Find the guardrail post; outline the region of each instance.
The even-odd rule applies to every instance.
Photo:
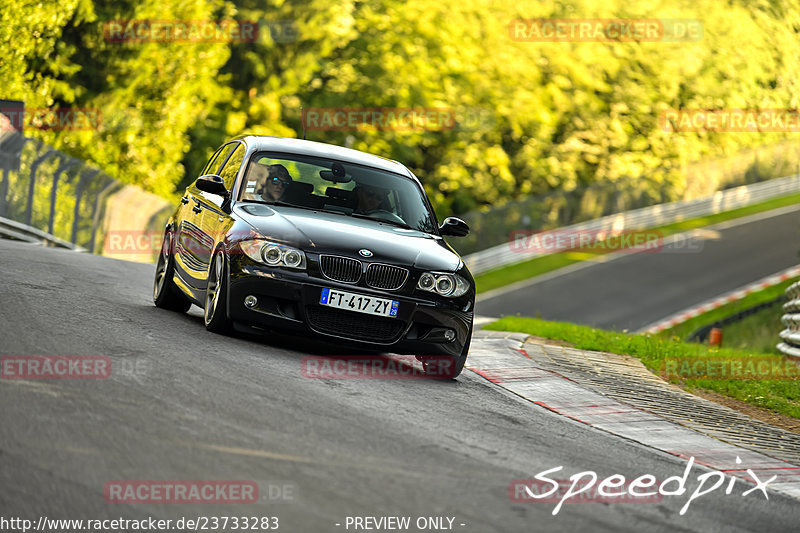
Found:
[[[8,193],[10,186],[10,170],[9,160],[18,159],[25,144],[29,139],[20,135],[12,142],[4,142],[5,149],[4,153],[0,153],[0,159],[3,169],[3,179],[0,185],[0,216],[4,217],[8,216]]]
[[[3,168],[3,179],[1,184],[0,182],[0,216],[5,217],[7,216],[7,197],[10,177],[8,168]]]
[[[90,253],[95,253],[95,242],[97,230],[100,222],[99,219],[100,205],[107,191],[108,191],[121,184],[113,180],[108,183],[98,195],[95,202],[93,216],[92,234],[90,243],[88,247]]]
[[[50,208],[48,226],[48,233],[54,234],[54,222],[56,206],[57,192],[59,178],[62,173],[75,165],[79,162],[78,160],[70,157],[63,159],[58,168],[54,174],[53,179],[50,198]]]
[[[25,214],[25,224],[30,226],[32,221],[32,214],[34,198],[36,175],[39,166],[46,160],[56,153],[56,150],[50,148],[44,154],[40,156],[32,163],[31,167],[28,194],[28,201]]]
[[[73,217],[73,224],[71,234],[71,241],[73,244],[77,244],[78,225],[80,218],[80,206],[85,183],[96,176],[101,171],[98,169],[89,169],[90,173],[80,173],[78,183],[76,187],[76,199]],[[90,253],[94,251],[91,249]]]

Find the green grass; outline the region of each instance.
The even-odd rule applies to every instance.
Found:
[[[575,263],[582,260],[602,259],[603,251],[590,253],[584,252],[571,252],[567,251],[538,257],[522,262],[502,267],[480,274],[475,277],[477,293],[481,293],[544,274]],[[724,212],[686,220],[652,229],[662,232],[664,236],[687,231],[795,204],[800,203],[800,193],[799,193]]]
[[[736,322],[722,327],[723,335],[723,345],[735,349],[747,349],[767,353],[780,354],[776,346],[779,341],[778,332],[784,328],[780,320],[783,313],[782,304],[778,304],[763,309]]]
[[[754,356],[784,361],[783,357],[747,350],[728,348],[711,349],[704,345],[684,342],[676,337],[671,337],[631,334],[597,329],[586,326],[522,317],[505,317],[483,327],[488,330],[519,332],[546,338],[561,340],[574,344],[576,348],[620,354],[625,354],[639,358],[648,369],[659,375],[663,375],[663,367],[667,360],[677,358],[713,358],[746,360]],[[673,376],[670,381],[681,384],[689,389],[704,389],[791,417],[800,418],[800,378],[777,380],[753,379],[680,379]],[[778,326],[774,330],[777,336]]]

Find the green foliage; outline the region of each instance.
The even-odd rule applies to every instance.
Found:
[[[739,349],[749,349],[765,353],[781,354],[776,345],[781,341],[777,333],[785,327],[780,321],[783,314],[782,306],[783,300],[734,323],[726,325],[722,328],[723,332],[723,346]]]
[[[24,100],[28,108],[51,107],[57,98],[70,98],[74,92],[69,84],[61,78],[81,68],[70,60],[73,51],[67,49],[61,39],[65,26],[70,23],[80,23],[93,17],[91,0],[52,0],[33,3],[27,0],[5,0],[0,7],[0,79],[3,83],[0,98]]]
[[[24,99],[28,107],[95,107],[103,112],[103,127],[87,131],[30,130],[32,134],[80,158],[92,160],[114,177],[166,196],[193,179],[212,151],[226,138],[245,131],[284,136],[300,136],[302,107],[424,107],[452,109],[458,122],[457,127],[417,131],[374,130],[309,132],[309,138],[347,145],[403,161],[422,179],[440,216],[493,207],[534,194],[572,190],[599,182],[627,184],[638,198],[677,199],[687,190],[686,171],[691,161],[734,154],[747,147],[776,143],[787,137],[786,133],[673,133],[662,130],[658,113],[669,108],[793,108],[798,106],[800,8],[795,1],[652,0],[648,2],[573,0],[522,3],[512,0],[439,1],[273,0],[71,0],[31,3],[24,0],[6,0],[0,8],[0,76],[5,81],[2,97]],[[704,22],[703,38],[695,42],[519,42],[510,38],[509,25],[515,18],[578,17],[694,18]],[[113,19],[206,20],[232,19],[261,21],[257,42],[175,43],[108,42],[103,36],[104,23]]]

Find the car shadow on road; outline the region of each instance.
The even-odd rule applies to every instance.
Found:
[[[452,362],[450,356],[422,354],[418,356],[380,351],[356,344],[349,344],[344,341],[334,343],[301,334],[269,330],[261,332],[247,332],[235,330],[226,335],[231,339],[261,346],[265,346],[299,355],[301,368],[305,377],[321,379],[375,379],[392,380],[421,379],[442,383],[457,384],[456,380],[448,377],[447,371]],[[170,314],[185,321],[193,327],[197,327],[201,331],[205,331],[202,309],[193,306],[188,312],[182,315]],[[430,370],[426,373],[420,359],[424,359]]]

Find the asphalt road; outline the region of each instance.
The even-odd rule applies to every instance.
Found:
[[[579,424],[498,389],[468,370],[457,381],[405,380],[323,380],[302,378],[299,364],[304,355],[343,353],[335,348],[292,337],[224,337],[206,332],[196,308],[184,315],[156,309],[150,298],[153,266],[0,240],[0,355],[104,355],[112,358],[112,376],[95,380],[0,380],[0,518],[71,518],[78,519],[221,516],[276,516],[284,532],[354,531],[345,527],[347,516],[454,516],[453,530],[468,532],[515,531],[788,531],[800,524],[800,502],[772,492],[770,498],[717,491],[694,502],[684,517],[678,514],[689,495],[668,497],[657,503],[567,503],[555,517],[552,503],[514,503],[508,498],[509,483],[563,464],[563,477],[591,469],[602,478],[618,473],[629,479],[648,473],[661,480],[684,473],[685,461]],[[103,487],[113,480],[255,480],[263,486],[291,485],[293,493],[283,501],[240,505],[134,505],[105,503]],[[697,468],[690,476],[689,491],[697,487]]]
[[[717,231],[718,235],[684,240],[655,252],[623,254],[621,258],[605,263],[599,263],[481,300],[476,305],[476,314],[493,317],[508,315],[537,316],[550,320],[565,321],[610,329],[626,329],[633,331],[685,309],[800,263],[800,210],[741,224],[744,219],[723,224]]]

